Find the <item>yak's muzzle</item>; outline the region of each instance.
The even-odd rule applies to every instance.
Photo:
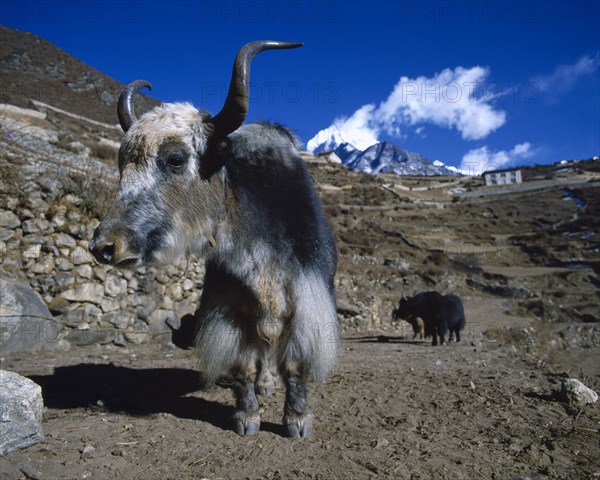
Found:
[[[103,264],[124,266],[134,264],[139,262],[139,256],[132,247],[132,243],[128,236],[125,232],[118,230],[104,231],[101,224],[96,230],[93,238],[89,244],[88,248],[98,262]]]

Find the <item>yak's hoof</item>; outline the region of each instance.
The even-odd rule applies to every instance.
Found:
[[[286,429],[287,436],[291,438],[307,438],[312,434],[313,428],[313,416],[310,412],[304,415],[286,415],[283,420],[283,424]]]
[[[256,413],[236,412],[233,418],[233,428],[236,433],[241,436],[248,435],[253,435],[258,433],[260,429],[260,416]]]

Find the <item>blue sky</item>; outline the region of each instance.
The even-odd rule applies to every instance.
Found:
[[[363,148],[376,141],[391,140],[400,146],[453,166],[476,170],[522,163],[545,163],[574,158],[587,158],[600,153],[600,1],[422,1],[412,0],[380,1],[182,1],[159,2],[40,1],[4,0],[0,6],[2,24],[44,37],[78,58],[123,83],[142,77],[154,85],[152,96],[162,101],[189,101],[214,113],[218,111],[227,89],[233,58],[241,45],[255,38],[305,42],[305,46],[297,50],[264,52],[253,61],[249,120],[262,119],[278,121],[294,129],[305,143],[318,132],[334,126],[345,138]]]

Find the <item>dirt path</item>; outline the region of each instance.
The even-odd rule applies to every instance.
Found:
[[[4,358],[1,367],[26,374],[42,385],[47,408],[44,417],[45,441],[0,460],[1,478],[72,479],[209,479],[262,478],[359,479],[382,478],[407,479],[493,479],[514,476],[539,476],[551,479],[592,479],[600,472],[598,450],[600,411],[595,405],[582,413],[573,429],[573,420],[551,394],[560,384],[560,378],[516,353],[514,347],[485,340],[433,348],[426,342],[414,342],[398,337],[363,336],[345,339],[338,369],[324,386],[311,385],[310,401],[316,418],[315,434],[308,440],[294,441],[281,437],[283,391],[263,399],[262,430],[257,436],[241,438],[228,429],[233,402],[230,390],[219,386],[200,390],[192,351],[166,351],[150,346],[133,349],[78,349],[63,355],[40,358]]]

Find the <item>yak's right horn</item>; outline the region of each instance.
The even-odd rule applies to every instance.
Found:
[[[117,111],[120,124],[124,132],[127,132],[133,123],[137,121],[134,110],[133,101],[136,92],[143,88],[147,88],[152,91],[152,86],[148,81],[142,80],[135,80],[125,87],[122,91],[119,97]]]

